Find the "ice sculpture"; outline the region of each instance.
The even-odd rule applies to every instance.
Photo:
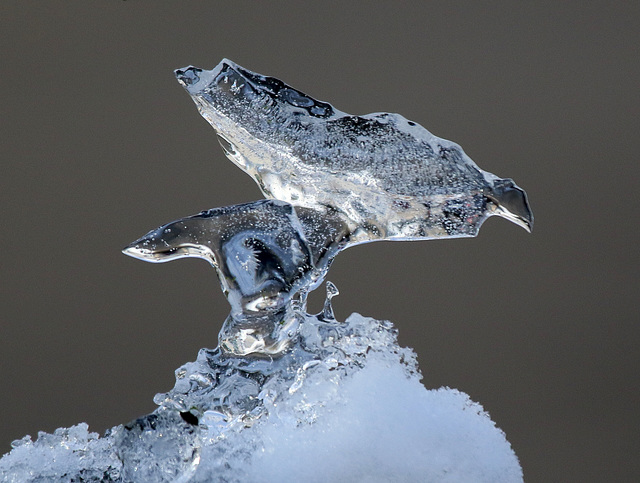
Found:
[[[486,217],[498,214],[530,230],[534,221],[524,192],[509,179],[502,179],[479,169],[456,144],[435,137],[420,126],[396,114],[347,115],[274,79],[253,73],[225,59],[212,72],[190,67],[175,72],[215,131],[227,156],[256,180],[267,199],[202,212],[159,227],[126,247],[124,253],[153,263],[187,257],[202,257],[214,266],[231,307],[214,350],[202,349],[196,361],[177,369],[175,388],[154,398],[159,407],[153,413],[107,431],[102,439],[83,424],[49,434],[41,433],[35,442],[28,436],[13,443],[13,450],[0,461],[0,481],[215,481],[224,482],[257,481],[522,481],[522,471],[509,444],[481,407],[454,389],[427,390],[422,386],[413,351],[398,347],[393,325],[354,314],[344,322],[337,322],[330,304],[338,289],[328,281],[325,308],[319,315],[306,314],[306,295],[322,283],[335,256],[346,247],[378,240],[412,240],[476,235]]]
[[[411,240],[476,235],[486,217],[498,214],[530,230],[534,221],[525,193],[509,179],[502,179],[479,169],[457,144],[435,137],[423,127],[396,114],[347,115],[275,79],[253,73],[225,59],[212,72],[193,67],[177,70],[175,75],[194,100],[203,116],[211,123],[228,158],[254,178],[264,195],[279,202],[261,201],[209,211],[159,227],[125,249],[126,254],[156,263],[187,256],[204,258],[215,266],[232,310],[220,335],[220,346],[238,356],[253,353],[275,354],[285,350],[296,333],[297,321],[305,309],[306,294],[322,281],[333,258],[340,250],[355,244],[379,240]]]

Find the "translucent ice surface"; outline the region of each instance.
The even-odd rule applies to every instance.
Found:
[[[311,97],[276,79],[251,72],[226,59],[211,71],[190,67],[176,71],[176,76],[192,97],[202,115],[214,128],[227,157],[254,178],[265,196],[325,212],[334,210],[342,216],[351,231],[349,245],[383,239],[402,240],[475,236],[487,216],[500,215],[530,231],[534,220],[525,193],[509,179],[503,179],[482,170],[455,143],[436,137],[420,125],[397,114],[379,113],[360,116],[349,115]]]
[[[427,390],[422,386],[413,351],[398,346],[393,325],[354,314],[343,323],[306,316],[299,329],[295,345],[279,358],[232,357],[217,349],[201,350],[196,361],[177,369],[175,388],[154,398],[159,407],[154,413],[125,425],[115,427],[100,438],[83,424],[51,434],[40,433],[36,442],[27,437],[14,443],[14,449],[0,460],[0,482],[56,481],[114,481],[273,482],[290,481],[323,482],[347,481],[388,482],[522,482],[522,474],[517,458],[502,433],[483,410],[466,395],[454,389]]]
[[[151,262],[164,262],[185,257],[198,257],[209,261],[216,269],[223,291],[231,306],[231,312],[220,334],[220,345],[227,351],[237,355],[259,352],[273,354],[284,350],[290,342],[301,311],[305,310],[307,293],[323,280],[333,258],[348,240],[348,230],[339,218],[328,216],[311,209],[300,208],[296,211],[292,205],[278,200],[262,200],[254,202],[210,210],[159,227],[133,243],[123,251],[127,254]]]
[[[225,59],[212,72],[193,67],[175,71],[178,79],[191,95],[203,116],[213,125],[226,156],[254,178],[268,200],[214,209],[161,226],[126,247],[124,253],[147,261],[163,262],[185,257],[201,257],[214,265],[232,309],[219,336],[220,348],[236,356],[259,353],[274,355],[286,350],[305,311],[307,294],[322,282],[334,257],[343,249],[355,244],[379,240],[411,240],[475,235],[486,217],[498,214],[530,230],[534,221],[525,193],[509,179],[502,179],[479,169],[457,144],[432,136],[426,129],[396,114],[348,115],[291,87],[277,79],[253,73]]]

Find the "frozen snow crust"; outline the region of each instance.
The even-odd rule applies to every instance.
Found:
[[[159,408],[153,413],[128,424],[114,427],[102,437],[89,432],[85,423],[49,434],[40,432],[35,442],[28,436],[13,443],[13,450],[0,460],[0,482],[89,481],[274,482],[290,481],[325,482],[521,482],[522,473],[518,460],[505,437],[479,405],[455,389],[428,390],[422,385],[413,350],[397,346],[396,332],[391,323],[353,314],[343,323],[307,315],[301,321],[295,344],[279,358],[230,358],[218,350],[201,350],[197,360],[176,370],[176,384],[170,393],[156,395]]]

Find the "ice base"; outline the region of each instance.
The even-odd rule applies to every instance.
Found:
[[[197,360],[176,370],[176,385],[170,392],[155,396],[159,407],[154,413],[107,431],[103,437],[89,431],[85,423],[49,434],[40,432],[35,442],[28,436],[13,443],[13,450],[0,460],[0,482],[85,481],[279,482],[284,481],[329,482],[523,482],[521,467],[503,432],[496,427],[482,407],[454,388],[426,389],[421,383],[414,352],[397,344],[396,332],[391,323],[353,314],[343,323],[304,314],[294,346],[279,358],[233,358],[217,350],[201,350]]]

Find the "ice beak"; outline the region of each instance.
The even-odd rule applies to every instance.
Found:
[[[492,214],[500,216],[524,228],[527,232],[531,233],[533,227],[534,219],[528,200],[526,192],[520,188],[510,179],[499,179],[494,183],[494,187],[485,193],[486,197],[493,206],[494,210]]]
[[[125,255],[131,256],[131,257],[143,260],[148,260],[150,257],[150,251],[140,248],[139,244],[134,243],[124,248],[122,251]]]
[[[122,250],[123,253],[134,258],[150,262],[159,262],[163,260],[159,253],[157,240],[158,236],[158,230],[153,230],[143,237],[131,243]]]

